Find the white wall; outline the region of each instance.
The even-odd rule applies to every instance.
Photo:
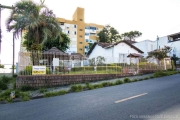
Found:
[[[175,55],[176,53],[176,56],[180,58],[180,41],[170,42],[168,42],[168,37],[166,36],[164,37],[160,37],[158,41],[158,47],[159,45],[161,49],[162,48],[165,46],[168,46],[172,48],[172,50],[170,54],[168,55],[172,56],[174,52]],[[157,44],[157,39],[156,42]]]
[[[90,60],[91,58],[95,58],[99,56],[104,56],[105,54],[105,49],[98,45],[97,44],[89,56]]]
[[[141,54],[145,57],[149,56],[148,55],[148,52],[152,51],[156,49],[157,49],[157,44],[156,46],[155,41],[146,40],[142,41],[132,44],[144,52],[144,54]]]
[[[110,48],[106,48],[106,49],[101,47],[101,46],[96,45],[95,47],[89,56],[90,60],[91,58],[95,58],[99,56],[103,56],[106,60],[107,63],[126,63],[130,64],[130,58],[127,58],[127,55],[131,53],[142,54],[137,52],[139,51],[137,51],[133,48],[132,48],[128,45],[127,44],[122,42],[122,43],[117,44],[119,45],[115,45],[115,46]],[[137,61],[137,59],[131,59],[131,62],[136,63]],[[120,54],[124,54],[124,60],[120,55]]]

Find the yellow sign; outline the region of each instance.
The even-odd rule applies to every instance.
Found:
[[[46,66],[33,66],[32,73],[32,75],[41,75],[46,74]]]

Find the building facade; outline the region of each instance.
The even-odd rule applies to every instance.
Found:
[[[98,32],[102,30],[104,26],[102,25],[95,24],[91,23],[85,23],[84,14],[84,8],[82,8],[78,7],[74,13],[72,19],[73,20],[69,20],[62,18],[57,18],[57,19],[59,22],[63,32],[67,34],[69,37],[71,41],[69,47],[69,48],[66,52],[76,53],[80,53],[84,55],[87,54],[87,53],[89,49],[89,43],[93,43],[99,40],[97,34]]]

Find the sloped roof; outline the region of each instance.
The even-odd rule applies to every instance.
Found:
[[[125,43],[136,50],[141,53],[145,53],[144,52],[135,46],[130,43],[130,42],[126,40],[122,40],[124,41],[120,41],[115,43],[105,43],[99,42],[95,42],[89,51],[88,50],[87,56],[89,56],[95,47],[97,45],[102,46],[100,47],[107,49],[105,48],[109,48],[119,44],[120,43],[124,42]]]
[[[99,42],[95,42],[89,51],[88,50],[87,56],[89,56],[95,47],[97,45],[102,46],[100,47],[104,48],[108,46],[113,44],[110,43],[107,43]]]
[[[68,54],[63,52],[55,47],[53,47],[47,51],[44,51],[43,54],[49,54],[50,56],[50,54],[63,55],[68,55]]]
[[[135,57],[135,58],[139,57],[143,57],[141,54],[131,53],[126,57]]]
[[[125,43],[136,50],[141,53],[145,53],[144,52],[135,46],[129,43],[128,41],[124,40],[122,41],[120,41],[115,43],[111,45],[106,47],[107,48],[109,48],[119,44],[120,43]]]

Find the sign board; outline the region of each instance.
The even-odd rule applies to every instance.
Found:
[[[41,75],[46,74],[46,66],[33,66],[32,71],[32,75]]]
[[[53,58],[53,66],[59,66],[59,58]]]

